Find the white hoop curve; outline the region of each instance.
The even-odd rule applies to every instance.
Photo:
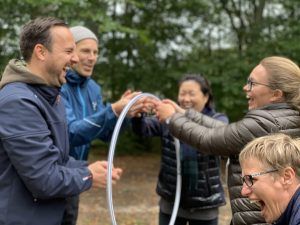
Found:
[[[148,93],[142,93],[132,98],[128,103],[122,111],[118,119],[115,127],[113,133],[110,145],[108,157],[108,162],[107,185],[107,200],[112,223],[113,225],[117,225],[113,206],[112,193],[112,177],[113,161],[116,144],[120,129],[123,122],[129,110],[140,98],[145,97],[151,97],[159,100],[159,98],[152,94]],[[177,168],[177,175],[176,192],[172,215],[170,220],[169,225],[174,225],[176,219],[179,206],[181,191],[181,179],[182,181],[181,175],[180,152],[180,144],[178,139],[174,138],[176,154]]]

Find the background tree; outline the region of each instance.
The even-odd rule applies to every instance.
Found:
[[[264,57],[272,55],[280,55],[289,57],[299,63],[300,53],[299,36],[300,26],[300,1],[288,0],[254,0],[250,1],[236,0],[192,0],[186,1],[176,0],[41,0],[1,0],[0,5],[0,70],[2,71],[10,58],[19,57],[18,42],[18,37],[21,26],[30,19],[40,16],[54,16],[64,19],[71,25],[85,25],[94,31],[100,39],[100,56],[95,70],[94,77],[103,87],[104,93],[108,101],[114,101],[128,88],[150,92],[162,97],[176,99],[177,91],[177,80],[185,73],[201,73],[209,78],[212,84],[218,110],[227,113],[232,121],[239,119],[247,109],[245,97],[242,88],[252,68]]]

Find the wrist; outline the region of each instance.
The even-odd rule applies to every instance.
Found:
[[[165,119],[165,124],[169,125],[170,123],[171,117],[173,116],[170,116]]]
[[[116,117],[117,116],[118,118],[119,114],[117,108],[118,108],[117,105],[117,103],[112,103],[111,106],[112,110]]]

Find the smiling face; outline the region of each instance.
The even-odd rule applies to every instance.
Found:
[[[72,34],[68,28],[60,26],[55,27],[51,28],[52,42],[51,50],[46,50],[45,61],[45,66],[46,74],[44,75],[49,84],[55,86],[60,86],[66,82],[65,75],[66,77],[66,72],[67,68],[74,64],[78,62],[78,58],[75,52],[75,43]]]
[[[253,186],[249,187],[244,183],[242,189],[241,194],[249,198],[250,202],[257,204],[261,206],[261,214],[269,224],[277,220],[284,211],[288,204],[290,198],[283,184],[283,179],[278,173],[274,172],[255,177],[253,177]],[[270,168],[263,166],[261,162],[255,158],[250,158],[245,161],[241,164],[242,170],[242,175],[249,175],[258,173],[264,171],[270,170]]]
[[[266,86],[269,85],[268,79],[268,75],[266,70],[263,66],[259,64],[252,71],[248,79],[252,81],[258,83],[254,83],[251,90],[249,90],[249,88],[247,84],[242,89],[246,92],[246,96],[248,100],[248,108],[249,110],[256,109],[271,103],[274,102],[274,89],[273,91],[270,87]],[[261,84],[266,84],[264,85]]]
[[[82,76],[87,77],[91,76],[98,57],[98,43],[93,39],[86,39],[79,41],[76,45],[76,54],[77,54],[79,58],[79,62],[71,67],[76,71]]]
[[[203,94],[202,90],[201,92],[201,87],[199,83],[195,81],[192,80],[183,81],[179,88],[178,99],[179,104],[182,108],[186,109],[193,108],[198,111],[201,112],[204,108],[208,100],[208,96]]]

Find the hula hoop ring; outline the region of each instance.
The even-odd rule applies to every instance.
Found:
[[[151,97],[159,100],[159,98],[152,94],[148,93],[142,93],[132,98],[128,103],[122,111],[118,119],[112,135],[111,143],[109,148],[108,161],[107,185],[107,201],[110,215],[111,219],[113,225],[117,225],[114,210],[112,196],[112,177],[113,161],[115,149],[120,130],[122,124],[129,110],[140,98],[145,97]],[[181,185],[182,183],[180,157],[180,144],[178,139],[174,138],[175,148],[176,152],[177,170],[177,175],[176,192],[172,215],[170,220],[169,225],[174,225],[176,219],[179,206],[181,191]]]

